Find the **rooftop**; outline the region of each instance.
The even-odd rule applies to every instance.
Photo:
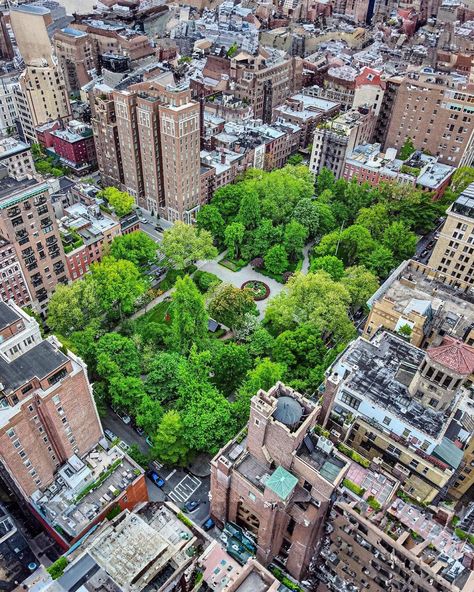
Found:
[[[293,491],[298,483],[298,479],[284,468],[280,466],[266,479],[266,487],[268,488],[278,495],[282,500],[286,501]]]
[[[48,185],[44,183],[40,184],[34,179],[25,179],[20,181],[12,177],[7,176],[0,179],[0,209],[4,209],[14,204],[24,200],[31,196],[44,192],[48,189]]]
[[[471,183],[456,200],[451,207],[451,211],[467,217],[473,219],[474,219],[474,183]]]
[[[27,4],[22,5],[13,7],[11,10],[15,12],[21,12],[36,15],[44,16],[50,13],[50,9],[40,6],[33,5]]]
[[[32,499],[35,506],[41,514],[54,527],[59,527],[68,537],[73,538],[77,536],[86,529],[97,516],[108,506],[134,481],[143,474],[142,470],[117,447],[107,450],[98,445],[94,450],[81,459],[76,456],[71,457],[58,471],[56,479],[48,488],[34,493]]]
[[[462,375],[469,376],[474,370],[474,348],[462,342],[451,337],[445,336],[440,346],[429,348],[427,352],[429,357],[433,360],[455,372]]]
[[[0,139],[0,161],[11,156],[30,149],[29,145],[14,138],[10,137]]]
[[[4,302],[0,300],[0,331],[11,325],[17,321],[21,320],[21,316],[11,307]]]
[[[303,442],[296,454],[317,470],[320,475],[330,483],[335,483],[342,470],[347,466],[346,460],[337,454],[332,443],[324,437],[313,434],[307,434],[304,438]]]

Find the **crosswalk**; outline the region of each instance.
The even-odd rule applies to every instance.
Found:
[[[183,503],[187,501],[200,486],[202,482],[196,477],[190,475],[186,475],[175,487],[168,495],[171,499],[177,503]]]

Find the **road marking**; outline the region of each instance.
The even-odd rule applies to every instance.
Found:
[[[190,475],[186,475],[175,487],[172,492],[168,494],[171,499],[178,503],[185,503],[193,494],[200,486],[202,482],[197,478]]]
[[[176,469],[175,469],[167,475],[166,479],[168,479],[172,477],[176,472]]]

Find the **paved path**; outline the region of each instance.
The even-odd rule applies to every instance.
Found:
[[[309,263],[310,265],[309,257],[309,253],[312,248],[314,244],[314,242],[310,242],[305,246],[303,250],[303,254],[304,258],[302,268],[302,273],[307,274],[309,270]]]
[[[240,288],[245,281],[254,280],[263,281],[270,289],[270,296],[264,300],[255,303],[262,317],[270,299],[282,291],[283,285],[273,279],[263,275],[254,270],[249,264],[236,273],[218,264],[217,260],[212,260],[203,264],[200,269],[214,274],[220,278],[223,282],[232,284]]]

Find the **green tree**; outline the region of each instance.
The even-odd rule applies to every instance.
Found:
[[[185,440],[185,432],[181,417],[178,411],[171,410],[166,413],[163,416],[157,432],[153,439],[152,455],[165,464],[172,465],[185,466],[188,457],[189,450]]]
[[[107,333],[100,338],[96,345],[97,359],[97,371],[103,377],[109,380],[113,376],[120,374],[137,377],[140,375],[140,359],[138,351],[135,344],[132,339],[122,336],[117,333]]]
[[[371,252],[370,254],[363,258],[362,263],[379,278],[384,278],[389,275],[395,264],[392,253],[390,249],[378,243]]]
[[[172,322],[171,327],[171,343],[174,350],[184,355],[190,351],[192,345],[194,344],[201,348],[206,340],[208,329],[208,316],[206,312],[203,298],[193,281],[188,275],[183,278],[178,278],[172,298],[171,315]]]
[[[163,410],[160,404],[155,400],[143,393],[139,404],[135,409],[136,416],[135,418],[137,425],[144,429],[145,432],[150,435],[154,435],[158,430],[163,414]]]
[[[186,362],[184,358],[179,354],[175,352],[163,351],[155,355],[150,365],[150,368],[145,383],[145,389],[148,395],[154,400],[167,405],[178,399],[180,383],[180,371],[182,367]]]
[[[263,256],[270,248],[270,247],[279,242],[282,238],[281,227],[275,227],[270,219],[262,219],[258,227],[255,232],[253,239],[255,255]]]
[[[244,195],[240,203],[238,219],[244,225],[246,229],[252,229],[256,228],[261,218],[259,197],[255,191],[250,191]]]
[[[285,227],[284,236],[284,247],[291,260],[295,261],[301,257],[302,251],[308,236],[308,232],[307,228],[295,220],[291,220]]]
[[[249,352],[246,347],[235,343],[225,343],[217,340],[212,351],[212,370],[213,376],[212,381],[219,390],[224,393],[227,397],[233,394],[241,384],[247,372],[251,367],[252,363]]]
[[[413,330],[411,326],[407,324],[404,324],[398,328],[398,333],[409,340],[411,337]]]
[[[274,342],[274,338],[265,327],[260,326],[253,334],[250,339],[248,345],[248,350],[251,356],[255,358],[260,357],[269,357],[273,347]]]
[[[110,248],[110,255],[117,260],[122,259],[130,261],[138,267],[143,266],[147,266],[153,263],[156,259],[157,245],[153,239],[148,236],[145,232],[137,231],[124,235],[115,237]]]
[[[178,221],[163,233],[163,238],[162,242],[159,246],[159,250],[165,258],[169,265],[179,270],[184,269],[198,260],[212,259],[217,256],[217,251],[213,244],[213,238],[210,232],[206,230],[199,230],[194,226]]]
[[[333,173],[328,168],[324,167],[317,176],[315,185],[316,195],[321,195],[324,191],[328,190],[332,191],[335,185],[335,177]]]
[[[139,270],[132,262],[125,260],[116,260],[111,257],[104,257],[101,262],[91,266],[91,273],[100,306],[104,312],[112,316],[132,313],[137,299],[147,290],[147,282],[142,278]]]
[[[415,151],[415,147],[413,141],[410,137],[407,137],[404,143],[399,152],[399,158],[404,161],[408,159]]]
[[[450,183],[450,188],[453,193],[453,196],[456,197],[466,189],[470,184],[474,182],[474,167],[464,166],[459,167],[455,170]]]
[[[265,267],[270,273],[277,274],[283,274],[288,268],[289,263],[287,254],[284,246],[277,244],[270,248],[267,252],[264,257]]]
[[[232,329],[238,326],[247,313],[252,313],[256,314],[257,309],[252,294],[249,290],[238,288],[230,284],[222,283],[215,288],[208,303],[208,311],[212,318]]]
[[[293,212],[293,218],[307,229],[309,238],[314,238],[318,232],[320,221],[319,213],[314,201],[309,198],[304,198],[298,202]]]
[[[334,230],[337,226],[337,222],[330,206],[319,199],[314,202],[314,207],[317,213],[319,221],[319,225],[318,230],[319,234],[323,235],[328,233]]]
[[[107,187],[99,193],[99,197],[104,198],[113,208],[118,217],[120,218],[130,213],[135,202],[134,198],[128,193],[120,191],[114,187]]]
[[[289,165],[296,166],[302,164],[303,160],[303,156],[300,154],[293,154],[288,158],[287,163]]]
[[[411,257],[416,251],[417,238],[415,234],[409,230],[403,222],[397,221],[388,226],[385,231],[383,237],[383,244],[392,251],[394,259],[398,262],[400,262]]]
[[[97,341],[102,333],[99,323],[100,322],[94,321],[81,331],[76,331],[71,334],[68,341],[68,344],[71,350],[82,358],[88,366],[89,372],[94,373],[95,371],[97,360],[97,354],[96,349],[97,345]]]
[[[356,224],[362,226],[368,230],[373,238],[378,240],[382,238],[384,231],[390,223],[390,220],[388,210],[385,204],[381,203],[374,205],[369,208],[361,208],[356,220]]]
[[[223,244],[225,222],[218,208],[213,205],[204,205],[198,212],[196,218],[197,229],[209,231],[217,244]]]
[[[248,189],[242,181],[241,183],[229,184],[222,187],[217,190],[214,195],[211,204],[218,209],[226,223],[227,224],[233,220],[237,215],[239,211],[241,201],[243,197],[248,191]]]
[[[111,378],[109,385],[109,390],[112,402],[113,405],[125,410],[129,413],[136,413],[136,410],[140,407],[142,400],[145,395],[142,380],[132,376],[125,376],[121,374],[117,374]]]
[[[245,231],[245,227],[242,223],[238,222],[234,222],[226,227],[224,234],[224,242],[228,250],[228,256],[232,259],[239,259],[240,250],[242,243],[244,239]]]
[[[366,306],[366,303],[370,296],[378,289],[379,285],[376,277],[373,273],[363,266],[354,266],[346,269],[344,276],[341,281],[343,285],[347,288],[351,298],[351,308],[354,312]]]
[[[58,284],[49,302],[48,311],[47,324],[53,332],[68,337],[72,332],[81,330],[85,327],[92,321],[100,316],[100,310],[94,283],[89,275],[82,280],[77,281],[70,285]]]
[[[311,262],[310,269],[311,272],[317,272],[318,270],[322,270],[328,273],[333,280],[338,281],[343,277],[344,273],[344,264],[339,258],[332,255],[326,255],[326,256],[314,258]]]
[[[334,282],[326,272],[319,271],[315,273],[296,274],[290,278],[287,284],[287,289],[274,297],[269,303],[266,312],[265,320],[278,332],[290,329],[294,329],[301,323],[311,323],[318,330],[325,341],[345,342],[354,336],[354,328],[348,317],[348,308],[350,304],[350,295],[347,289],[338,282]]]
[[[342,231],[334,231],[329,234],[324,236],[314,251],[317,256],[333,255],[342,259],[346,266],[350,266],[356,264],[370,253],[373,248],[375,243],[367,229],[359,225],[352,225]]]

